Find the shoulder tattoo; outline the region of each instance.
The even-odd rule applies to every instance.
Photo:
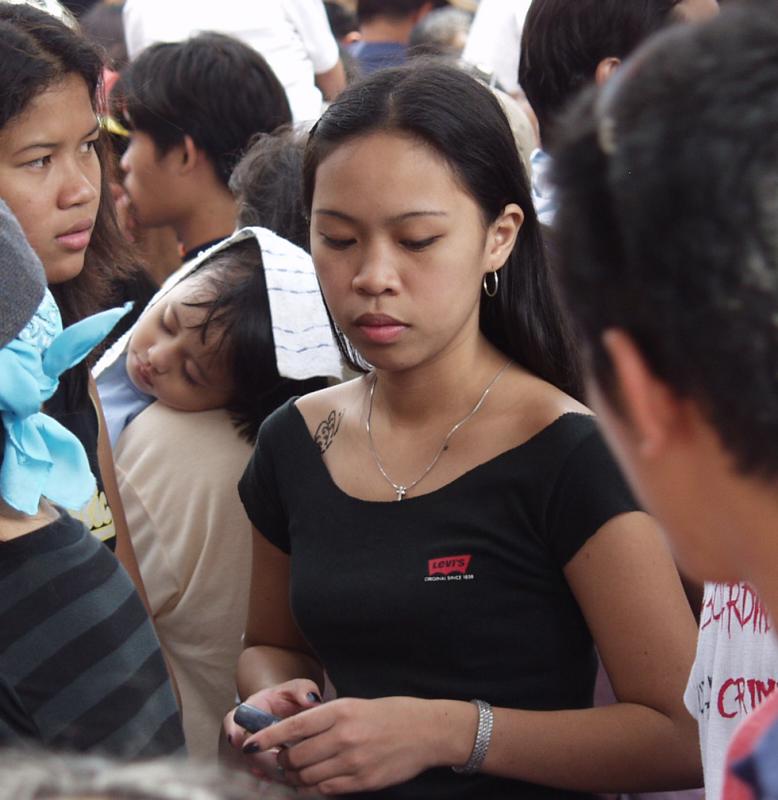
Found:
[[[328,449],[339,429],[340,424],[344,414],[344,410],[337,411],[333,410],[329,414],[326,419],[319,423],[313,436],[314,440],[319,447],[322,455]]]

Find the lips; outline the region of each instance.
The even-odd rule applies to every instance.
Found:
[[[74,251],[79,251],[85,249],[89,244],[94,223],[92,219],[85,219],[77,222],[65,231],[55,237],[57,242],[67,249]]]
[[[408,327],[406,324],[390,316],[382,314],[363,314],[355,320],[355,324],[359,331],[368,339],[372,342],[383,344],[391,343],[397,340]]]
[[[153,389],[153,384],[151,371],[140,359],[135,353],[132,353],[132,370],[130,376],[133,381],[137,385],[139,389],[144,390],[148,393]]]

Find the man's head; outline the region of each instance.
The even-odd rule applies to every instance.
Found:
[[[586,92],[565,119],[554,158],[559,211],[555,222],[560,252],[558,275],[566,304],[584,346],[592,403],[600,414],[609,439],[645,505],[687,549],[680,556],[692,575],[730,579],[718,559],[719,574],[701,571],[698,553],[712,547],[709,527],[702,538],[703,518],[729,484],[775,486],[778,475],[778,230],[778,74],[778,18],[774,1],[764,13],[756,6],[732,10],[708,25],[669,30],[637,52],[606,87]]]
[[[519,82],[538,118],[543,139],[550,140],[555,118],[583,87],[594,80],[601,83],[607,79],[615,67],[645,39],[668,23],[684,21],[700,21],[716,14],[718,10],[717,0],[570,0],[533,0],[526,17],[522,39],[519,72]]]
[[[357,0],[357,18],[360,25],[371,22],[376,19],[384,19],[397,22],[410,20],[414,24],[432,9],[444,4],[434,0]]]
[[[123,117],[132,134],[130,144],[122,160],[126,175],[125,186],[141,223],[153,225],[171,224],[177,197],[177,177],[203,161],[218,185],[226,190],[230,174],[254,134],[268,132],[291,122],[291,113],[283,87],[263,57],[250,47],[234,38],[214,33],[204,33],[183,42],[155,44],[143,51],[122,75]]]

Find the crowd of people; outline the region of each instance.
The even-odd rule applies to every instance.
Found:
[[[560,798],[756,800],[778,798],[778,695],[776,494],[778,415],[778,152],[778,0],[318,0],[188,3],[178,0],[0,0],[0,646],[0,798],[273,798],[340,796],[394,800]]]

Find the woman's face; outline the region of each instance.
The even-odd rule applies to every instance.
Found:
[[[95,149],[99,129],[86,83],[79,75],[70,74],[34,98],[21,115],[14,118],[0,132],[0,194],[17,217],[31,245],[41,259],[49,284],[62,283],[78,275],[83,268],[86,249],[89,244],[99,205],[101,168]]]
[[[376,132],[346,142],[326,157],[317,169],[312,205],[311,238],[312,255],[325,299],[338,325],[363,357],[378,368],[404,369],[446,354],[479,336],[479,304],[483,274],[502,266],[509,254],[522,219],[518,207],[509,206],[514,225],[495,222],[487,227],[478,203],[461,187],[450,167],[433,149],[415,139],[395,132]]]

